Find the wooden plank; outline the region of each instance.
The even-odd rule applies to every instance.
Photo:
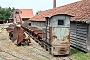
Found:
[[[76,35],[76,32],[72,31],[70,31],[70,34],[72,34]]]
[[[88,33],[84,32],[77,31],[77,35],[78,34],[86,35]]]
[[[76,45],[71,43],[70,45],[74,47],[76,47]]]
[[[87,36],[82,34],[78,34],[76,35],[82,37],[86,38]]]
[[[79,36],[76,37],[79,39],[87,40],[86,39],[86,38]]]
[[[77,39],[77,41],[84,43],[86,43],[86,41],[85,40]]]
[[[76,45],[76,43],[74,42],[72,42],[70,43]]]
[[[81,47],[82,50],[82,48],[86,49],[86,46],[78,44],[75,46],[80,47]]]
[[[71,41],[74,41],[72,40],[76,41],[76,38],[70,38]]]
[[[70,34],[70,37],[76,38],[76,35],[74,34]]]
[[[83,51],[87,52],[87,49],[79,46],[77,46],[77,49],[79,49]]]
[[[81,31],[86,32],[88,31],[86,29],[82,29],[78,28],[77,31]]]
[[[76,42],[77,46],[86,47],[86,44],[80,43],[77,42],[77,44]]]

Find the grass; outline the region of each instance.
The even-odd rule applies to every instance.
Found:
[[[71,57],[75,58],[73,59],[76,60],[90,60],[90,54],[82,52],[78,50],[71,48]]]

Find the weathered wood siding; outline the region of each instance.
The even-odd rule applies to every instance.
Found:
[[[81,50],[87,52],[87,31],[88,29],[87,24],[81,23],[79,23],[71,22],[70,34],[70,38],[71,46],[77,47],[76,48]]]
[[[76,47],[76,23],[70,23],[70,38],[71,46]]]
[[[31,26],[37,27],[41,29],[46,26],[45,22],[39,21],[40,22],[35,21],[31,21]]]
[[[22,21],[22,24],[24,25],[31,26],[28,24],[32,23],[28,20],[24,21]]]
[[[90,52],[90,23],[88,26],[88,31],[87,36],[88,34],[87,43],[87,47],[89,54]]]

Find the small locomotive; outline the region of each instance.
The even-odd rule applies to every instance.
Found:
[[[70,17],[73,17],[71,15],[63,14],[57,14],[49,17],[45,17],[46,19],[46,23],[45,27],[41,29],[37,27],[33,26],[27,26],[28,27],[22,26],[24,30],[28,32],[31,38],[33,38],[33,40],[35,40],[37,42],[48,51],[53,55],[66,55],[70,53]],[[32,23],[30,24],[32,25]]]

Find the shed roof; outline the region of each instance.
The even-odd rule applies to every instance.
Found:
[[[38,14],[30,19],[30,20],[39,21],[45,21],[45,18],[43,17],[47,16],[51,16],[57,14],[66,14],[71,15],[76,17],[72,17],[71,20],[72,21],[78,21],[85,22],[87,19],[88,18],[90,17],[90,0],[81,0],[83,1],[79,1],[72,3],[62,6],[56,8],[43,11]]]
[[[21,11],[20,16],[22,18],[32,18],[34,16],[33,11],[32,9],[18,9]]]

